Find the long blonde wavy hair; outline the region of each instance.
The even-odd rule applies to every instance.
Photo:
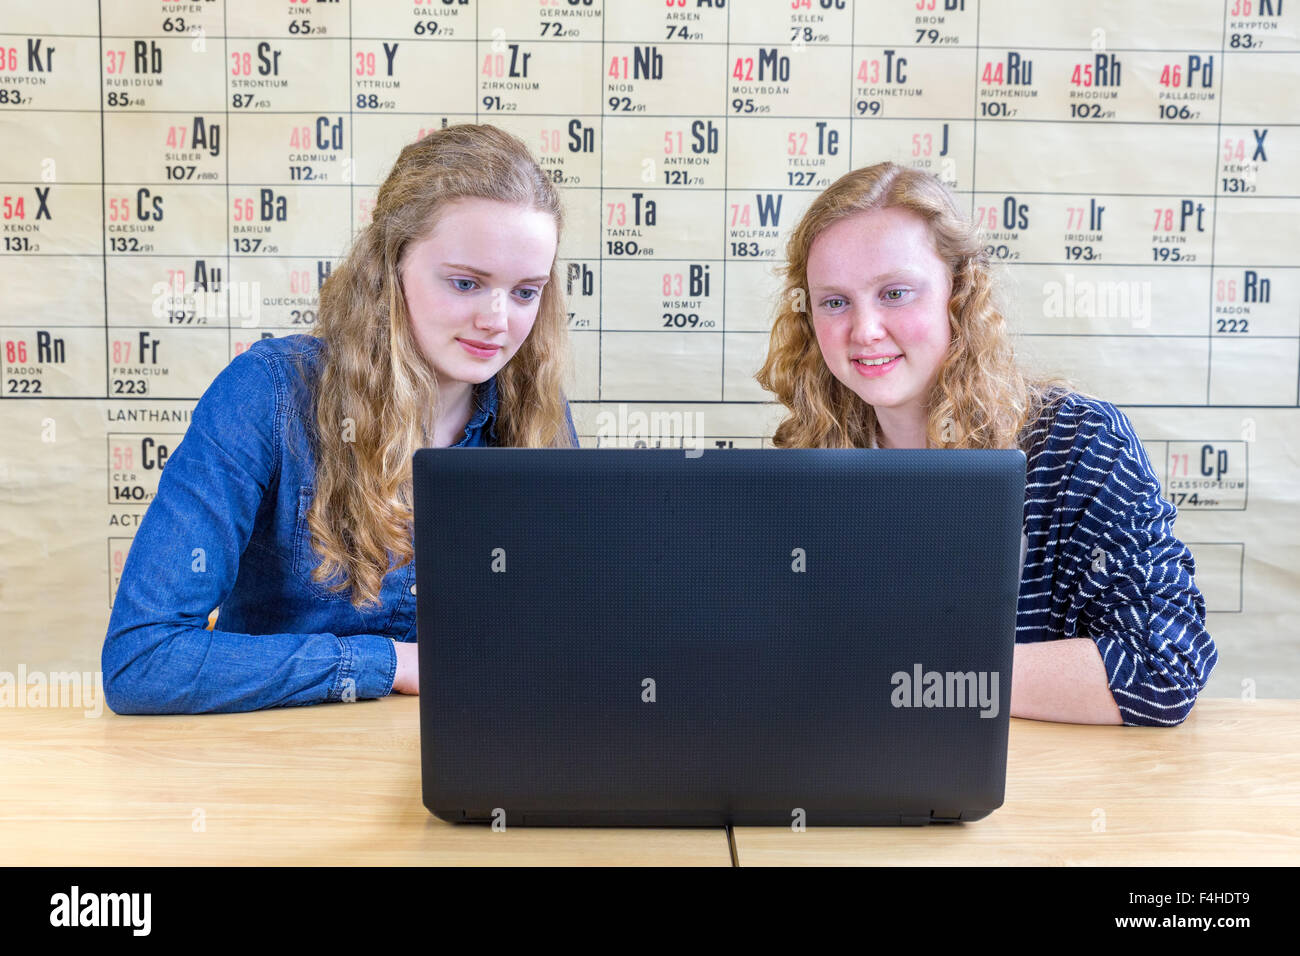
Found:
[[[357,235],[349,252],[321,287],[316,335],[323,343],[315,386],[312,440],[316,456],[315,492],[307,520],[314,547],[323,556],[312,577],[337,592],[350,588],[353,607],[378,605],[383,576],[413,560],[412,459],[415,450],[430,445],[441,404],[436,375],[414,338],[399,272],[407,247],[431,233],[449,204],[463,198],[489,199],[550,213],[560,237],[564,218],[559,194],[519,138],[491,125],[461,124],[438,129],[403,148],[378,193],[370,223]],[[495,428],[498,444],[517,447],[570,446],[564,391],[573,376],[558,262],[553,261],[530,334],[497,376],[498,412]]]
[[[1028,379],[1018,365],[997,294],[989,260],[980,235],[941,180],[923,171],[885,162],[847,172],[814,200],[794,229],[788,243],[782,293],[771,330],[768,356],[755,378],[789,410],[772,437],[776,447],[871,447],[879,444],[879,424],[873,408],[833,375],[820,352],[808,303],[807,263],[813,242],[822,231],[840,220],[866,211],[895,207],[911,210],[927,222],[937,255],[949,265],[953,281],[948,311],[952,338],[928,404],[927,448],[1027,449],[1028,429],[1044,409],[1064,391],[1080,391],[1072,382],[1061,378]]]

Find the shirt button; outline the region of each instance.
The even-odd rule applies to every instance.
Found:
[[[412,595],[416,595],[416,585],[412,585],[409,590]]]

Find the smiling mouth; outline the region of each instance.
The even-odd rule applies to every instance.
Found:
[[[458,342],[472,349],[480,351],[499,351],[503,346],[484,343],[479,343],[472,340],[467,340],[458,338]]]

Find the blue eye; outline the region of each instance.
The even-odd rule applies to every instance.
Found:
[[[838,307],[833,303],[843,303],[845,300],[841,297],[831,297],[823,302],[823,307],[825,307],[833,309]]]
[[[530,302],[537,298],[540,290],[528,288],[518,290],[518,293],[529,293],[531,294],[523,301]]]
[[[452,278],[450,281],[454,284],[464,282],[470,283],[472,287],[478,284],[474,280],[465,278]],[[472,288],[463,288],[457,285],[455,287],[457,291],[464,292],[472,291]]]

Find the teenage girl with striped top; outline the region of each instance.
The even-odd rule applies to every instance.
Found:
[[[845,175],[815,199],[791,234],[783,288],[766,361],[756,377],[789,411],[773,436],[777,447],[1022,449],[1028,458],[1023,532],[1028,547],[1020,584],[1011,702],[1012,716],[1068,722],[1168,726],[1184,721],[1217,661],[1217,650],[1205,626],[1205,602],[1194,581],[1194,557],[1172,531],[1177,509],[1168,501],[1129,419],[1112,404],[1080,392],[1064,381],[1028,379],[1018,368],[980,237],[943,183],[922,171],[883,162]]]

